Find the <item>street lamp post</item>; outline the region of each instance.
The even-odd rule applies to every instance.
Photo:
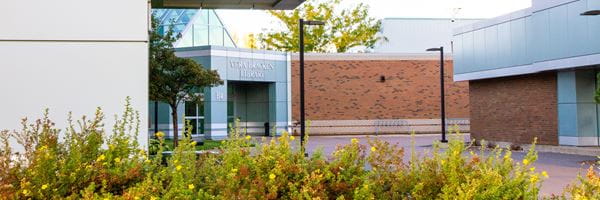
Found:
[[[436,48],[430,48],[425,51],[439,51],[440,53],[440,92],[441,122],[441,131],[442,137],[441,141],[442,143],[446,143],[448,142],[446,138],[446,127],[445,104],[444,75],[444,54],[443,45],[442,47]]]
[[[584,12],[579,15],[583,16],[595,16],[600,15],[600,10],[590,10],[585,12]]]
[[[299,51],[300,71],[299,75],[300,83],[300,130],[301,134],[300,143],[302,152],[305,152],[305,157],[307,154],[305,151],[305,91],[304,68],[304,25],[324,25],[324,22],[320,21],[305,21],[302,17],[299,21]]]

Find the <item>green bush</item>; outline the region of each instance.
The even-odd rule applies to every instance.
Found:
[[[250,138],[235,128],[219,148],[221,153],[195,155],[196,144],[188,137],[184,138],[166,160],[166,164],[162,162],[165,140],[160,133],[157,138],[156,155],[148,159],[147,152],[140,149],[135,139],[139,131],[139,115],[127,104],[124,114],[116,122],[111,135],[103,131],[103,115],[99,108],[92,120],[85,118],[75,122],[70,120],[64,138],[59,138],[59,132],[47,116],[30,124],[24,119],[22,130],[13,132],[3,131],[1,137],[3,144],[0,148],[0,196],[4,199],[260,199],[537,199],[539,190],[545,172],[539,173],[531,166],[538,156],[531,147],[523,162],[512,161],[510,150],[498,148],[488,151],[484,149],[474,152],[460,140],[452,139],[447,149],[435,144],[433,150],[425,156],[418,156],[413,152],[409,160],[404,160],[405,150],[382,140],[369,140],[369,148],[353,138],[348,145],[340,146],[330,155],[324,155],[320,150],[307,158],[297,146],[297,138],[286,133],[279,137],[268,140],[264,139],[253,147]],[[8,144],[10,138],[16,139],[25,149],[22,154],[16,155]]]

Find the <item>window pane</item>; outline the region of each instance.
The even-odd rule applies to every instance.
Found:
[[[200,134],[204,134],[204,119],[198,119],[198,125],[197,132]]]
[[[210,41],[210,45],[218,45],[223,46],[223,31],[222,27],[218,26],[210,26],[210,35],[209,37]]]
[[[190,119],[190,121],[189,119],[192,131],[192,135],[194,135],[198,134],[197,121],[196,119]]]
[[[193,46],[200,46],[207,45],[209,44],[208,40],[209,36],[208,26],[204,25],[194,25],[193,28],[193,37],[194,43],[193,41]]]
[[[188,33],[185,33],[187,34],[182,33],[182,37],[179,40],[176,47],[189,47],[193,46],[193,35]]]
[[[192,102],[187,101],[189,102],[185,102],[185,116],[190,116],[188,117],[196,116],[197,114],[196,108],[196,104]]]

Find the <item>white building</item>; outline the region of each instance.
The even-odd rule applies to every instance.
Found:
[[[446,52],[451,52],[452,48],[452,44],[451,43],[453,35],[453,29],[459,27],[479,21],[479,19],[461,19],[439,18],[386,18],[382,20],[382,26],[381,35],[388,39],[386,41],[382,41],[377,44],[374,49],[374,52],[383,53],[424,53],[427,48],[444,46]]]
[[[150,12],[150,7],[205,8],[272,9],[293,9],[305,0],[264,0],[259,2],[252,0],[223,0],[217,1],[191,0],[63,0],[43,1],[5,0],[0,7],[0,89],[2,93],[0,100],[0,129],[17,129],[21,118],[26,117],[33,119],[39,118],[44,108],[51,108],[51,118],[56,121],[59,128],[64,127],[68,111],[73,111],[73,116],[92,115],[98,106],[102,107],[107,117],[106,124],[110,125],[114,114],[122,113],[125,97],[131,97],[133,108],[141,113],[142,127],[139,142],[144,146],[147,142],[147,134],[148,104],[148,36]]]

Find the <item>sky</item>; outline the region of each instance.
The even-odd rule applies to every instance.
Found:
[[[531,5],[531,0],[342,0],[342,6],[347,7],[355,5],[362,2],[370,7],[370,15],[375,18],[379,19],[388,18],[450,18],[454,17],[457,18],[490,18],[532,6]],[[260,10],[218,10],[219,15],[227,28],[234,37],[241,38],[251,33],[256,33],[274,29],[276,30],[281,28],[280,23],[273,17],[264,11]],[[455,15],[455,10],[458,10]]]

